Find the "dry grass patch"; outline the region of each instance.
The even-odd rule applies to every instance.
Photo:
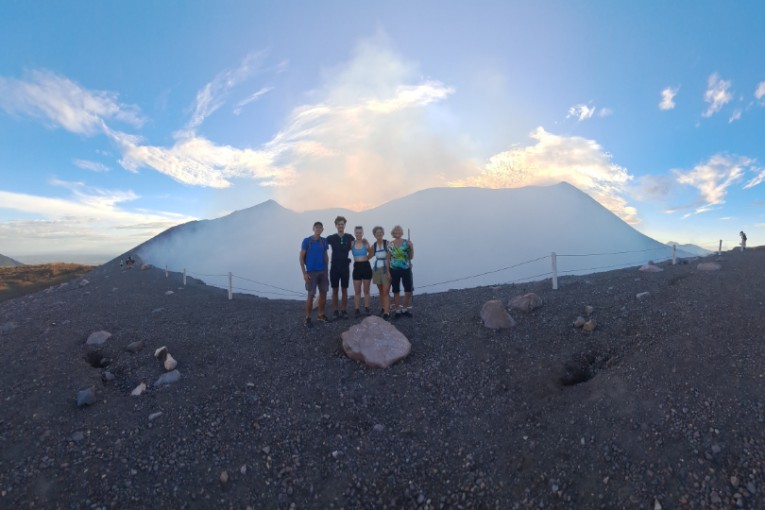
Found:
[[[79,277],[92,270],[95,266],[66,263],[50,263],[52,264],[28,265],[9,267],[0,267],[0,301],[19,297],[42,290],[51,286],[66,282]]]

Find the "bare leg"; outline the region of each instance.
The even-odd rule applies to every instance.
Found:
[[[338,300],[339,288],[332,288],[332,305],[333,311],[337,311],[338,309]]]
[[[364,299],[365,307],[368,308],[370,307],[370,290],[371,280],[363,280],[364,295]],[[356,308],[358,309],[359,307],[357,304]]]
[[[348,288],[343,286],[342,291],[342,306],[341,310],[343,311],[347,311],[348,295]]]
[[[384,285],[383,288],[383,294],[380,295],[383,296],[383,308],[385,312],[386,313],[390,314],[390,286],[388,285]]]
[[[357,311],[360,307],[361,299],[360,295],[362,286],[362,280],[353,280],[354,288],[354,306]],[[364,281],[366,293],[365,298],[365,303],[367,303],[368,308],[368,298],[369,286],[368,281]]]
[[[412,292],[405,292],[404,295],[403,306],[404,308],[408,308],[410,301],[412,297]]]
[[[327,298],[327,293],[325,292],[320,292],[319,294],[318,305],[318,315],[325,315],[325,311]]]
[[[313,304],[314,294],[308,294],[305,306],[305,313],[306,317],[310,317],[312,314],[312,310]]]
[[[394,293],[393,296],[393,307],[396,311],[398,309],[400,302],[400,293]]]

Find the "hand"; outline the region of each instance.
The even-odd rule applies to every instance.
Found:
[[[306,282],[311,280],[309,279],[311,279],[309,274],[307,273],[305,273],[303,275]]]

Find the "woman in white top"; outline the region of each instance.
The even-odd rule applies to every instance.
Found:
[[[390,279],[388,244],[387,240],[383,239],[384,233],[384,229],[380,226],[374,226],[373,233],[376,242],[370,246],[369,255],[375,255],[375,262],[373,268],[372,282],[378,286],[382,311],[382,317],[387,321],[390,317],[390,289],[391,277]]]

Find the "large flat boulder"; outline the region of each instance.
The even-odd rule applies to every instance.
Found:
[[[385,368],[408,356],[411,350],[411,344],[407,338],[391,324],[377,316],[370,316],[341,334],[342,346],[345,353],[349,358],[363,362],[371,367]]]

